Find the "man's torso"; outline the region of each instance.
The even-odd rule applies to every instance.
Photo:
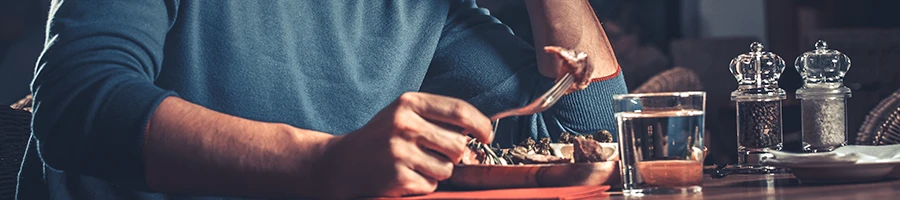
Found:
[[[170,31],[165,46],[165,54],[162,71],[156,83],[160,87],[178,92],[181,97],[214,110],[255,120],[286,123],[299,127],[337,134],[343,134],[362,126],[374,114],[404,92],[418,90],[436,48],[449,7],[445,1],[392,1],[382,2],[360,1],[279,1],[266,2],[250,1],[181,1],[176,22]]]

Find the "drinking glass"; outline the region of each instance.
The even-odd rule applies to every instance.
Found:
[[[694,92],[651,93],[614,95],[614,107],[615,115],[618,125],[618,142],[620,150],[620,166],[623,183],[623,194],[627,196],[641,196],[645,194],[664,194],[681,193],[686,194],[699,193],[701,189],[703,160],[705,156],[703,145],[703,139],[705,108],[705,92]]]

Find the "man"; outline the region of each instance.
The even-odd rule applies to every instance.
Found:
[[[79,1],[54,1],[50,16],[46,47],[39,61],[33,85],[35,103],[33,124],[53,198],[61,199],[221,199],[226,197],[339,199],[376,196],[401,196],[433,192],[438,181],[447,179],[465,150],[466,132],[482,142],[507,145],[526,137],[554,136],[561,132],[588,133],[604,129],[613,130],[610,94],[626,93],[613,53],[589,5],[583,1],[529,1],[538,46],[554,45],[587,52],[587,61],[567,61],[521,43],[506,27],[470,1],[189,1],[83,0]],[[564,72],[572,72],[578,79],[571,92],[552,109],[535,115],[504,119],[495,135],[487,116],[523,105],[547,89]]]

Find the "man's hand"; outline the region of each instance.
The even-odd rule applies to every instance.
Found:
[[[587,61],[587,55],[586,53],[555,46],[544,47],[545,52],[551,54],[555,55],[557,61],[558,59],[556,78],[557,80],[567,73],[571,73],[571,75],[575,77],[575,80],[566,92],[567,93],[585,89],[591,82],[594,69],[592,64]]]
[[[438,181],[447,179],[451,176],[454,164],[460,161],[467,149],[466,145],[468,138],[462,132],[470,133],[481,142],[490,143],[493,139],[491,123],[487,117],[467,102],[453,98],[423,93],[406,93],[375,115],[370,122],[358,130],[343,136],[335,137],[329,143],[317,168],[316,179],[324,182],[320,191],[327,193],[329,199],[336,199],[381,196],[393,197],[434,192]]]

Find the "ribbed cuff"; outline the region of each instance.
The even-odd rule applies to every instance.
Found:
[[[616,133],[617,127],[614,116],[613,103],[613,95],[628,93],[624,78],[619,69],[617,72],[611,76],[600,79],[596,82],[591,83],[586,89],[563,96],[549,111],[554,114],[552,122],[548,121],[546,123],[550,126],[558,126],[551,128],[572,133],[581,134],[593,133],[602,130],[607,130],[612,133]]]
[[[591,83],[606,81],[620,76],[621,74],[621,66],[616,65],[616,71],[613,73],[609,75],[602,77],[595,78],[591,79]]]
[[[94,173],[104,175],[114,182],[123,183],[136,188],[146,189],[142,151],[145,132],[151,115],[165,97],[178,95],[171,91],[167,91],[146,82],[130,82],[118,87],[109,94],[110,98],[104,101],[108,106],[101,110],[96,126],[99,134],[94,137],[98,143],[89,151],[99,154],[91,157],[108,160],[98,160],[90,164],[98,165],[86,168],[101,170]]]

